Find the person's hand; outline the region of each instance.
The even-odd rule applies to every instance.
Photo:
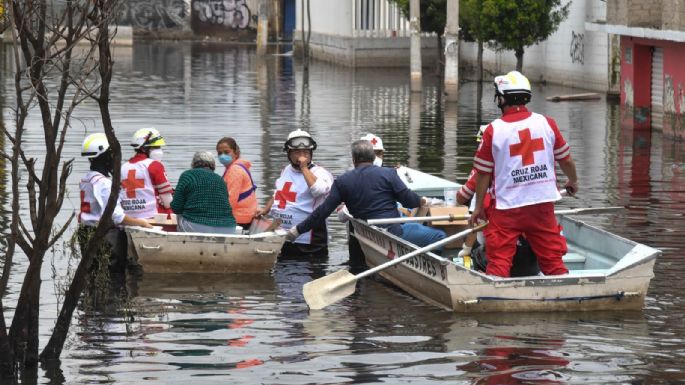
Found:
[[[475,226],[482,220],[488,220],[486,219],[484,211],[480,208],[476,207],[472,213],[470,218],[468,222],[470,227],[474,227]]]
[[[255,209],[254,218],[259,218],[262,216],[267,214],[267,210],[264,208],[258,208],[256,211]]]
[[[137,224],[141,227],[148,228],[153,228],[153,226],[145,219],[139,219],[138,221],[139,223]]]
[[[286,236],[286,241],[292,242],[300,235],[298,231],[296,226],[294,226],[288,230]]]
[[[462,247],[462,250],[459,251],[458,256],[460,258],[462,258],[467,255],[471,255],[472,247],[470,246],[468,246],[464,243]]]
[[[297,162],[301,170],[308,167],[308,158],[305,156],[300,156],[297,158]]]
[[[569,180],[564,186],[566,191],[567,191],[570,196],[575,196],[578,190],[578,182]]]

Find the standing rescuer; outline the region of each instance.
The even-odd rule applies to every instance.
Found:
[[[161,147],[166,145],[164,139],[156,128],[142,128],[135,132],[132,138],[131,145],[135,151],[135,155],[127,162],[122,164],[121,179],[121,189],[120,196],[123,208],[127,215],[139,218],[152,218],[157,212],[170,214],[173,189],[167,178],[164,166],[161,161],[163,157],[163,151]]]
[[[479,218],[486,218],[483,206],[484,199],[492,180],[491,194],[495,197],[495,205],[487,213],[489,224],[484,231],[488,263],[486,273],[503,277],[509,277],[519,235],[525,236],[538,259],[540,270],[546,275],[566,274],[568,271],[561,258],[567,251],[566,239],[560,233],[560,227],[554,214],[554,201],[561,199],[556,185],[555,160],[568,178],[565,188],[573,196],[579,188],[575,164],[571,157],[570,149],[553,119],[528,111],[525,106],[532,96],[529,80],[516,70],[504,75],[495,78],[495,99],[502,112],[502,117],[490,123],[483,134],[483,139],[474,158],[474,167],[477,171],[476,188],[476,204],[470,221],[473,225]]]
[[[289,229],[303,220],[317,208],[324,200],[330,191],[333,181],[333,176],[323,167],[316,165],[312,162],[313,153],[317,146],[310,134],[305,131],[298,129],[290,133],[285,141],[283,150],[287,153],[289,164],[282,171],[280,176],[276,182],[276,190],[264,207],[256,211],[255,216],[270,213],[273,217],[282,219],[282,228]],[[328,234],[326,221],[322,221],[308,231],[301,234],[296,238],[285,243],[281,251],[282,256],[302,257],[327,255],[328,251],[327,246]]]
[[[95,229],[102,216],[110,196],[112,184],[110,177],[113,167],[112,153],[106,137],[104,133],[96,133],[88,136],[83,140],[81,155],[90,161],[90,169],[81,179],[79,184],[80,194],[80,209],[78,219],[79,224],[78,235],[79,246],[83,252],[87,243],[92,236]],[[105,246],[110,254],[110,263],[120,267],[125,267],[127,249],[126,244],[126,234],[118,227],[107,231]],[[145,220],[126,216],[118,199],[112,215],[112,220],[115,225],[134,225],[148,228],[152,226]]]

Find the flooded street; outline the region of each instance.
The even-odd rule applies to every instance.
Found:
[[[280,260],[272,276],[150,275],[126,283],[131,298],[114,317],[77,311],[58,371],[41,370],[35,383],[270,384],[412,383],[487,384],[685,384],[685,144],[661,136],[660,132],[634,131],[622,123],[628,119],[619,105],[604,101],[547,103],[544,97],[583,91],[535,84],[530,109],[554,117],[570,146],[580,177],[579,199],[563,199],[559,207],[628,206],[625,211],[580,219],[624,237],[664,250],[657,262],[643,312],[603,313],[558,313],[458,315],[422,303],[380,279],[368,278],[359,282],[356,294],[321,311],[309,311],[302,297],[301,284],[347,266],[347,244],[344,226],[331,217],[332,237],[327,260]],[[309,131],[318,144],[313,160],[338,176],[352,166],[348,145],[369,131],[381,137],[386,148],[385,163],[406,165],[462,183],[471,170],[478,126],[499,116],[489,81],[479,102],[475,82],[461,84],[459,105],[444,105],[432,69],[424,69],[424,93],[410,94],[408,69],[352,69],[314,61],[306,81],[300,65],[287,56],[272,56],[259,61],[252,47],[173,44],[134,45],[116,50],[110,110],[126,159],[132,155],[128,142],[134,130],[155,126],[166,139],[164,163],[173,186],[189,166],[194,151],[213,150],[219,137],[232,136],[239,142],[242,157],[252,162],[259,203],[263,205],[287,159],[282,149],[287,134],[298,127]],[[79,205],[78,180],[87,169],[87,161],[79,156],[83,136],[101,131],[96,104],[88,101],[78,112],[65,147],[65,158],[76,157],[65,210],[57,222],[62,224]],[[56,288],[64,284],[69,264],[76,266],[65,248],[47,255],[42,274],[41,347],[46,343],[57,314]],[[13,81],[10,48],[0,46],[0,109],[5,125],[12,129]],[[27,260],[17,255],[7,298],[2,299],[11,317]],[[25,137],[30,156],[37,156],[43,140],[38,115],[34,114]],[[7,191],[2,185],[2,229],[7,229]]]

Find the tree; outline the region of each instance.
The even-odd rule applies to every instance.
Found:
[[[77,301],[87,283],[87,275],[96,252],[105,234],[112,226],[111,217],[118,194],[121,153],[109,116],[109,86],[112,74],[111,43],[110,26],[117,14],[118,0],[73,0],[60,3],[46,0],[1,0],[10,22],[15,70],[15,85],[13,115],[13,128],[3,128],[2,133],[11,144],[11,153],[0,152],[11,165],[11,222],[0,286],[0,378],[14,376],[17,367],[32,369],[36,367],[39,359],[38,350],[41,269],[46,252],[60,239],[75,216],[73,212],[66,223],[55,224],[55,218],[62,207],[73,159],[63,161],[62,156],[66,136],[75,110],[84,100],[95,100],[100,107],[101,121],[114,153],[115,163],[112,192],[102,220],[80,261],[66,296],[50,341],[40,357],[45,360],[59,357]],[[7,334],[2,297],[5,292],[7,279],[11,273],[12,261],[17,245],[29,261],[10,328]],[[27,152],[23,137],[26,131],[28,114],[38,114],[42,125],[31,129],[42,129],[44,147],[33,156]],[[26,208],[20,207],[20,200],[28,202],[23,204]]]
[[[517,58],[516,70],[522,71],[523,64],[524,48],[543,41],[556,31],[560,23],[566,19],[569,12],[570,2],[562,6],[560,0],[482,0],[481,17],[480,18],[484,41],[488,41],[497,49],[513,50]]]
[[[478,81],[481,82],[483,77],[483,65],[482,61],[483,53],[483,46],[487,39],[482,27],[482,4],[484,0],[460,0],[460,11],[459,15],[460,33],[463,40],[477,43],[478,47],[477,59],[478,77]]]

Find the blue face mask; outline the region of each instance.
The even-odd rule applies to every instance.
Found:
[[[227,154],[220,154],[218,158],[220,163],[226,166],[228,166],[233,160],[232,156],[231,156]]]

